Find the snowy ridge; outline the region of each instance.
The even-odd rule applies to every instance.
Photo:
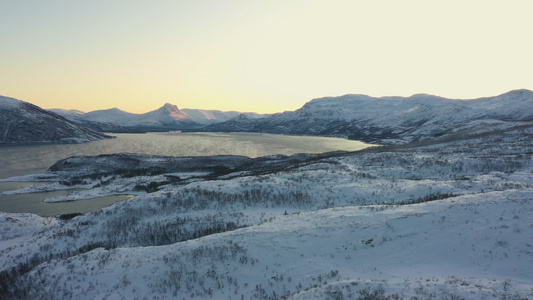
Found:
[[[87,113],[81,116],[82,119],[89,122],[95,122],[107,124],[113,124],[119,126],[127,127],[158,126],[163,126],[185,127],[194,125],[193,121],[189,119],[187,115],[182,112],[174,105],[167,103],[162,107],[154,111],[142,114],[135,114],[126,112],[116,108],[105,110],[95,111]]]
[[[53,109],[49,109],[47,110],[56,114],[64,117],[70,120],[80,120],[83,114],[84,116],[85,112],[78,110]]]
[[[260,118],[262,115],[254,113],[243,113],[232,111],[227,112],[216,110],[186,109],[181,110],[175,105],[167,103],[165,105],[156,110],[142,114],[129,113],[119,109],[115,108],[104,110],[99,110],[86,113],[73,110],[70,111],[58,109],[51,110],[74,122],[87,126],[100,131],[123,132],[135,132],[180,130],[197,128],[230,120],[242,114],[252,118]]]
[[[125,154],[96,157],[70,158],[50,169],[49,173],[82,186],[93,186],[86,193],[111,194],[118,191],[135,192],[138,196],[103,209],[65,220],[20,214],[1,214],[5,235],[0,246],[0,296],[7,298],[90,298],[231,299],[469,299],[523,299],[533,297],[533,214],[533,157],[533,122],[526,122],[513,126],[491,123],[492,132],[485,128],[405,145],[369,148],[355,153],[339,152],[318,155],[270,156],[252,160],[240,157],[213,157],[211,168],[198,172],[207,158],[169,158]],[[137,164],[134,158],[145,164],[129,172],[123,167]],[[171,159],[184,161],[176,164],[185,169],[172,169]],[[153,174],[157,166],[168,167]]]
[[[32,104],[11,98],[4,97],[0,97],[0,143],[28,143],[43,142],[66,143],[82,143],[110,137],[81,126],[79,126],[56,114],[44,110]]]
[[[231,120],[227,122],[210,126],[203,130],[210,131],[244,131],[302,135],[317,135],[342,137],[359,140],[370,143],[383,144],[400,144],[421,140],[459,131],[471,126],[471,121],[482,120],[496,120],[504,122],[517,122],[533,120],[533,92],[526,90],[516,90],[498,96],[471,100],[455,100],[423,94],[418,94],[407,98],[399,97],[388,97],[376,98],[364,95],[347,95],[339,97],[330,97],[315,99],[307,103],[301,108],[295,111],[276,114],[255,120]]]
[[[0,109],[11,109],[19,107],[24,103],[23,101],[8,97],[0,96]]]
[[[245,117],[253,119],[261,118],[265,116],[264,114],[261,114],[249,112],[241,113],[243,112],[231,111],[210,110],[194,109],[183,109],[182,111],[186,114],[195,122],[202,125],[207,125],[220,123],[236,118],[241,117]]]
[[[212,110],[190,109],[183,109],[182,111],[192,120],[197,123],[203,125],[207,125],[226,121],[235,117],[241,114],[240,112],[232,111],[225,112],[218,110]]]
[[[101,110],[88,113],[79,117],[86,119],[90,121],[101,122],[121,122],[119,123],[129,122],[132,117],[132,114],[128,113],[117,108],[114,108],[106,110]]]

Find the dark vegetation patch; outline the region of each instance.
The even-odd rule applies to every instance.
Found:
[[[165,181],[159,182],[153,181],[148,184],[137,184],[134,188],[135,191],[144,191],[148,193],[152,193],[158,190],[160,186],[166,185],[172,183],[169,181]]]
[[[433,193],[413,199],[399,202],[395,202],[394,204],[404,205],[415,204],[434,201],[441,200],[445,199],[459,196],[460,195],[449,192],[446,192],[444,193]]]
[[[79,216],[83,214],[78,212],[77,212],[75,213],[71,213],[63,214],[59,215],[59,219],[64,220],[69,220],[77,216]]]

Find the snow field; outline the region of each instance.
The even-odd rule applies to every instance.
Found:
[[[450,199],[406,206],[341,207],[284,216],[263,224],[174,244],[156,247],[119,248],[108,250],[101,248],[66,259],[43,264],[29,274],[29,282],[42,282],[42,289],[32,289],[32,296],[49,296],[82,295],[88,299],[107,297],[112,298],[143,297],[156,294],[163,298],[183,297],[199,299],[241,297],[247,299],[285,297],[297,299],[323,298],[330,288],[347,297],[366,287],[372,289],[385,288],[388,294],[398,293],[401,297],[419,296],[422,292],[454,295],[470,299],[499,299],[516,294],[525,296],[533,294],[532,271],[533,250],[531,233],[533,204],[529,199],[532,189],[518,193],[512,191],[455,197]],[[505,291],[498,285],[506,283],[513,288]],[[482,216],[477,221],[469,218],[474,214]]]

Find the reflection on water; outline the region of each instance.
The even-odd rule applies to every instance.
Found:
[[[340,150],[356,151],[365,148],[371,145],[356,141],[334,138],[299,136],[290,136],[249,133],[191,133],[170,132],[166,133],[128,134],[114,134],[117,138],[76,145],[58,145],[52,144],[38,145],[0,145],[0,179],[29,174],[41,173],[57,161],[71,156],[108,154],[124,152],[172,156],[241,155],[251,157],[256,157],[275,154],[318,153]],[[45,216],[76,212],[88,212],[127,198],[127,196],[115,196],[60,203],[43,203],[43,199],[54,197],[68,193],[68,191],[57,191],[57,192],[16,195],[0,195],[0,211],[15,212],[30,212]],[[13,190],[15,184],[22,187],[23,183],[0,183],[0,191]]]
[[[243,133],[190,133],[170,132],[168,133],[127,134],[114,134],[118,138],[97,141],[86,144],[72,145],[57,145],[53,144],[39,145],[0,145],[0,179],[27,174],[31,174],[43,172],[58,160],[73,156],[107,154],[127,152],[171,156],[241,155],[251,157],[256,157],[275,154],[318,153],[339,150],[356,151],[370,146],[361,142],[335,138],[273,135],[269,134]]]

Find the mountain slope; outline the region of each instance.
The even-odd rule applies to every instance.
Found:
[[[315,99],[307,103],[301,108],[295,111],[276,114],[259,119],[234,119],[227,122],[206,127],[204,131],[239,131],[305,135],[335,136],[361,140],[365,142],[383,144],[398,144],[421,140],[475,127],[474,121],[484,120],[502,122],[510,122],[529,121],[533,120],[533,92],[526,90],[516,90],[499,96],[469,100],[455,100],[423,94],[414,95],[408,98],[398,97],[386,97],[378,98],[362,95],[347,95],[339,97],[330,97]]]
[[[52,112],[65,118],[69,120],[74,120],[81,119],[81,116],[85,114],[85,112],[78,110],[73,110],[75,109],[70,110],[60,109],[47,109],[47,111]]]
[[[110,137],[86,128],[81,127],[54,113],[49,112],[29,103],[11,98],[0,96],[0,143],[32,143],[39,142],[74,143],[87,142]]]

